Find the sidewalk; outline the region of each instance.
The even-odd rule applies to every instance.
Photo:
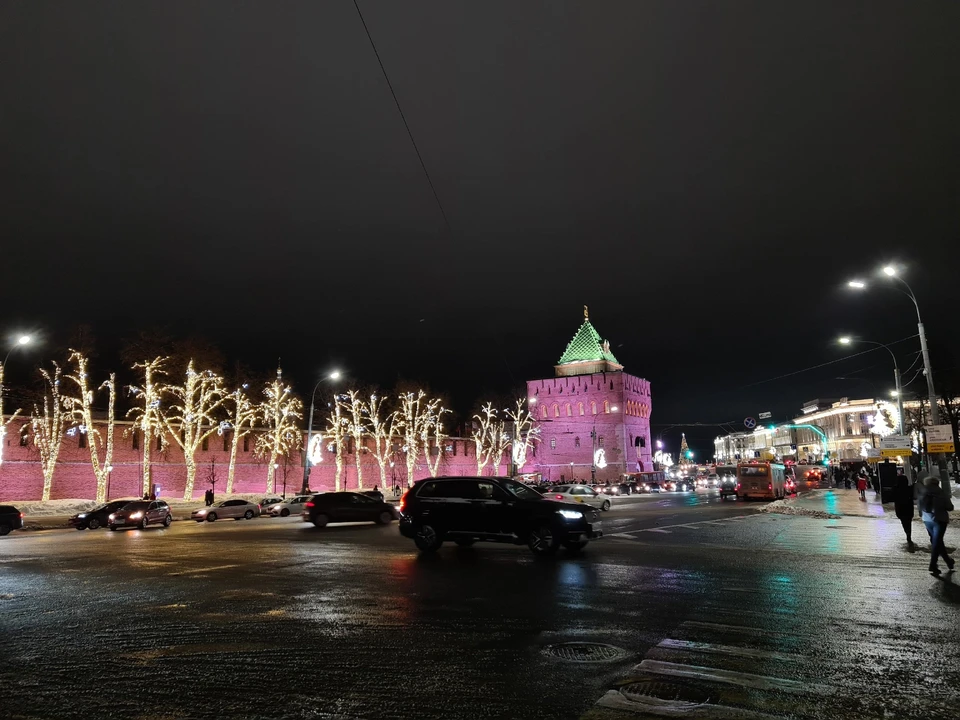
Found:
[[[866,490],[866,501],[860,500],[858,491],[854,489],[833,488],[814,490],[772,503],[763,508],[761,512],[788,514],[807,515],[817,517],[839,518],[846,516],[896,519],[893,502],[881,505],[878,494],[871,489]],[[960,509],[950,512],[951,519],[960,519]],[[954,494],[954,505],[960,508],[956,495],[956,488]],[[915,522],[921,522],[915,509]]]

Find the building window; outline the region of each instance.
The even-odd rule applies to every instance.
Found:
[[[581,416],[585,415],[584,414],[584,405],[581,401],[578,404],[578,414]]]
[[[82,431],[78,433],[79,448],[87,448],[87,438],[85,432]]]
[[[205,436],[202,440],[201,446],[201,450],[204,451],[208,451],[209,449],[209,436]]]
[[[597,405],[595,401],[591,401],[591,414],[596,416],[597,412]]]
[[[554,403],[552,407],[553,417],[557,418],[560,417],[560,412],[558,403]]]
[[[599,449],[604,447],[604,437],[602,436],[598,436],[597,440]]]
[[[572,407],[570,403],[566,403],[565,408],[566,416],[571,418],[572,414]]]
[[[576,448],[580,448],[581,446],[581,442],[579,437],[575,437],[574,441],[575,447]]]
[[[556,438],[551,438],[550,443],[551,449],[556,449]]]
[[[610,408],[609,401],[605,400],[603,404],[604,409],[604,413],[608,413],[610,412]]]
[[[548,416],[548,412],[546,406],[541,406],[541,410],[540,414],[542,420],[546,420]]]
[[[158,451],[163,450],[163,439],[162,435],[157,435],[156,440],[156,448]]]
[[[230,444],[231,436],[233,431],[223,432],[223,451],[228,452],[230,449]]]
[[[243,441],[243,451],[245,452],[249,452],[249,436],[244,436]]]

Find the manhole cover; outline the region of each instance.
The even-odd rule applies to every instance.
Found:
[[[572,642],[548,646],[543,650],[547,654],[565,660],[576,662],[606,662],[620,659],[630,655],[626,650],[608,644],[585,642]]]
[[[707,694],[682,685],[653,680],[633,682],[620,688],[620,692],[628,699],[642,699],[652,698],[677,702],[686,702],[696,704],[702,704],[708,702],[709,698]]]

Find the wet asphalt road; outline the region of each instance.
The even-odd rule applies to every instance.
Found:
[[[898,524],[867,519],[824,520],[757,513],[757,507],[701,494],[625,499],[604,516],[606,537],[579,554],[534,559],[525,548],[490,544],[467,548],[444,546],[436,556],[421,557],[393,526],[350,525],[318,530],[293,518],[175,524],[169,530],[17,533],[0,541],[0,718],[65,718],[83,714],[111,718],[563,718],[637,718],[640,701],[656,697],[706,703],[694,717],[955,718],[960,714],[960,591],[951,575],[937,581],[925,573],[926,556],[906,553]],[[554,656],[576,654],[571,642],[606,643],[607,661],[579,662]]]

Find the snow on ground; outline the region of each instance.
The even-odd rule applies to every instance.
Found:
[[[760,512],[804,516],[813,517],[823,519],[832,519],[841,518],[842,516],[837,514],[833,514],[823,511],[800,507],[790,504],[788,500],[777,500],[766,505],[760,509]]]
[[[38,501],[32,500],[3,502],[17,508],[28,518],[71,516],[75,514],[88,511],[97,507],[101,504],[88,499],[56,499],[58,500]],[[160,497],[169,504],[176,519],[183,515],[189,516],[191,511],[204,506],[203,498],[186,501],[178,499]],[[279,494],[269,495],[264,493],[242,494],[229,495],[221,494],[214,497],[216,502],[229,499],[243,499],[257,503],[267,497],[280,497]],[[127,498],[113,498],[114,500],[127,499],[134,501],[140,499],[135,497]]]

